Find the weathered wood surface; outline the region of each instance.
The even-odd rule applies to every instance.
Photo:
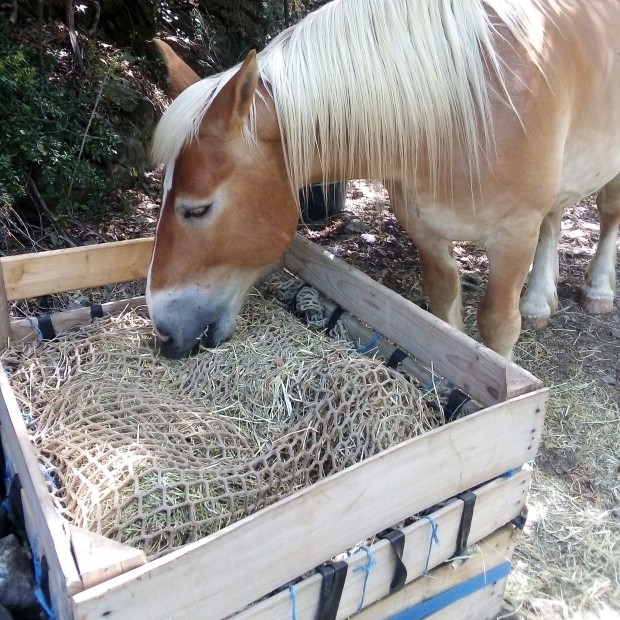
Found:
[[[101,583],[139,566],[146,564],[146,558],[143,552],[135,548],[114,541],[97,534],[70,524],[69,529],[72,551],[77,565],[84,589],[88,588]]]
[[[297,235],[285,256],[285,266],[305,281],[314,286],[345,309],[408,352],[432,367],[436,374],[447,377],[465,392],[484,405],[489,405],[541,387],[541,382],[532,375],[409,301],[383,286],[315,244]]]
[[[140,618],[175,620],[190,617],[220,620],[331,557],[386,527],[458,493],[494,478],[534,458],[538,449],[548,391],[541,390],[492,407],[403,443],[297,493],[213,535],[73,597],[76,617],[82,619],[134,620]],[[175,585],[175,597],[160,597],[173,581]]]
[[[100,286],[145,278],[152,251],[153,243],[152,237],[133,240],[116,242],[0,258],[7,297],[8,301]]]
[[[450,563],[436,569],[427,576],[423,576],[407,585],[397,592],[362,611],[354,616],[355,620],[384,620],[410,609],[459,585],[468,580],[479,576],[509,561],[513,554],[516,538],[513,526],[507,525],[498,530],[480,542],[469,557],[460,564]],[[425,617],[425,620],[495,620],[501,608],[506,577],[466,597],[459,600],[442,610]]]
[[[72,618],[69,597],[83,588],[72,553],[67,525],[57,512],[40,469],[39,464],[18,406],[4,371],[0,367],[0,431],[5,457],[12,472],[18,474],[22,489],[22,503],[24,507],[28,536],[34,552],[38,557],[45,555],[49,569],[49,580],[50,588],[54,595],[52,603],[57,617],[62,619]]]
[[[439,543],[430,544],[430,521],[420,520],[402,529],[405,536],[405,548],[402,559],[407,569],[407,584],[453,556],[455,551],[463,507],[463,501],[455,499],[431,515],[437,527]],[[531,472],[523,469],[513,477],[497,479],[475,490],[476,501],[469,539],[469,545],[476,543],[519,515],[525,504]],[[367,579],[362,567],[367,565],[369,556],[362,550],[346,559],[349,566],[337,618],[344,619],[359,611],[363,593],[364,607],[368,606],[387,595],[394,571],[393,552],[387,541],[378,541],[369,548],[375,564]],[[236,620],[291,620],[291,592],[283,591],[248,608],[232,617]],[[317,616],[322,577],[316,574],[295,585],[296,614],[297,620],[314,620]]]
[[[74,326],[91,322],[91,311],[89,307],[86,307],[62,312],[50,314],[50,318],[56,334],[60,334],[65,332]],[[39,333],[35,326],[37,320],[21,319],[11,323],[11,342],[16,343],[26,343],[34,341],[39,337]],[[141,296],[123,300],[108,302],[101,305],[104,317],[120,313],[129,309],[142,307],[146,307],[145,296]]]

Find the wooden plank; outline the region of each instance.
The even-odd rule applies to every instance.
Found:
[[[430,314],[313,243],[297,234],[285,257],[285,266],[305,281],[316,287],[345,309],[408,352],[432,367],[435,373],[448,377],[465,392],[486,406],[541,387],[541,382],[529,373]]]
[[[8,301],[45,295],[67,291],[100,286],[145,278],[153,247],[153,238],[142,238],[133,240],[107,243],[67,249],[47,251],[38,253],[0,258]]]
[[[44,554],[48,562],[50,589],[54,594],[52,603],[55,609],[55,615],[60,620],[68,620],[73,618],[69,597],[83,588],[72,554],[69,535],[64,521],[57,512],[40,469],[39,464],[18,406],[4,371],[0,367],[0,433],[5,456],[13,472],[18,474],[21,484],[26,517],[26,526],[31,544],[36,547],[39,557]]]
[[[500,529],[483,540],[462,563],[448,563],[405,586],[400,590],[353,616],[357,620],[383,620],[402,614],[406,617],[406,611],[463,583],[503,564],[512,557],[516,539],[513,526],[508,525]],[[426,616],[427,620],[493,620],[501,608],[506,577],[466,597],[459,600],[442,610]]]
[[[86,324],[92,321],[90,308],[86,307],[52,314],[51,313],[50,318],[56,334],[60,334],[79,324]],[[35,326],[37,321],[34,319],[23,319],[11,322],[11,341],[14,343],[26,343],[34,341],[39,338],[39,333]],[[120,313],[132,308],[146,307],[145,296],[141,296],[123,300],[108,302],[101,305],[104,317]]]
[[[430,515],[437,527],[439,543],[430,546],[429,521],[421,520],[401,529],[405,536],[405,548],[402,559],[407,569],[407,583],[417,579],[428,569],[432,569],[452,557],[456,548],[463,507],[463,501],[455,499]],[[369,548],[371,557],[361,550],[346,559],[349,566],[337,616],[339,620],[349,617],[359,611],[363,596],[364,607],[369,606],[388,593],[394,570],[393,551],[387,541],[378,541]],[[524,469],[511,478],[499,478],[475,490],[476,502],[469,540],[470,546],[489,535],[519,515],[524,507],[532,472]],[[238,614],[232,616],[231,620],[288,620],[291,616],[291,595],[289,591],[283,591],[251,606]],[[321,575],[315,574],[295,585],[295,615],[298,620],[313,620],[317,615],[321,584]],[[374,566],[367,580],[363,567],[367,565],[369,556],[373,559]]]
[[[2,265],[0,262],[0,350],[5,349],[8,345],[10,333],[10,320],[8,308],[8,300],[4,280]]]
[[[143,552],[127,545],[122,544],[76,526],[70,524],[69,529],[72,549],[84,588],[89,588],[146,563],[146,558]]]
[[[381,530],[462,491],[476,486],[532,459],[537,454],[548,390],[540,390],[484,410],[391,448],[293,495],[200,541],[73,597],[76,618],[118,620],[141,618],[174,620],[188,617],[188,609],[196,617],[218,619],[229,615],[327,559]],[[173,581],[175,586],[175,597],[160,597]]]

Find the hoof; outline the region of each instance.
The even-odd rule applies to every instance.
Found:
[[[546,316],[542,317],[530,317],[522,316],[521,325],[521,330],[540,330],[546,328],[549,323],[549,317]]]
[[[579,301],[582,308],[589,314],[596,315],[612,313],[614,309],[614,299],[610,297],[588,297],[582,294]]]

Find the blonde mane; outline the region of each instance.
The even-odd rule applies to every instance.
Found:
[[[274,100],[282,135],[290,181],[295,191],[309,180],[309,167],[318,153],[325,171],[336,170],[341,179],[353,178],[354,155],[364,154],[372,179],[392,176],[397,161],[403,179],[416,168],[416,152],[423,145],[431,182],[435,184],[440,166],[457,142],[467,155],[472,172],[493,145],[493,128],[490,122],[490,90],[486,75],[495,75],[501,95],[510,103],[502,66],[492,42],[499,34],[484,8],[487,4],[537,63],[543,42],[542,21],[545,2],[536,0],[335,0],[279,35],[259,55],[259,74]],[[168,108],[155,131],[152,153],[155,163],[173,163],[185,144],[197,136],[201,120],[217,93],[236,71],[237,67],[200,81],[184,91]],[[245,133],[250,141],[256,133],[252,114]]]

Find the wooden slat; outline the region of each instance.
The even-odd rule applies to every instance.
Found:
[[[6,348],[8,344],[10,335],[10,320],[8,308],[8,300],[4,283],[2,264],[0,262],[0,351]]]
[[[82,583],[75,564],[70,545],[70,540],[66,524],[56,510],[39,467],[39,464],[18,406],[4,371],[0,367],[0,432],[5,456],[12,471],[19,474],[25,510],[27,530],[31,544],[35,546],[39,556],[44,554],[48,562],[50,588],[54,594],[52,603],[55,608],[56,617],[60,620],[73,619],[69,596],[83,589]]]
[[[548,391],[541,390],[492,407],[403,443],[322,481],[202,540],[73,597],[76,618],[83,620],[105,619],[114,620],[144,618],[174,620],[194,616],[205,620],[223,618],[322,562],[382,529],[460,492],[478,485],[534,458],[538,448]],[[171,583],[175,584],[175,596],[161,597]]]
[[[407,583],[419,578],[426,569],[431,569],[451,558],[454,554],[464,503],[460,500],[454,499],[443,508],[434,512],[431,516],[438,529],[439,543],[430,546],[429,521],[422,520],[402,529],[405,536],[405,548],[402,560],[407,568]],[[519,515],[525,504],[531,471],[523,470],[511,478],[500,478],[477,489],[474,516],[468,541],[470,545],[476,543]],[[388,593],[394,570],[393,551],[387,541],[378,541],[370,549],[375,565],[367,581],[362,568],[369,561],[366,553],[361,551],[347,558],[349,568],[337,615],[339,620],[350,616],[358,611],[364,594],[364,607],[369,606]],[[291,592],[285,591],[257,603],[230,618],[236,620],[289,620],[291,616]],[[321,575],[315,574],[295,585],[296,614],[297,620],[314,620],[317,616],[321,584]],[[430,547],[431,553],[426,555]]]
[[[514,550],[515,542],[514,528],[509,525],[500,529],[481,542],[476,550],[461,564],[450,563],[432,571],[429,575],[412,582],[397,592],[354,616],[355,620],[385,620],[405,611],[446,591],[501,565],[511,558]],[[501,608],[506,579],[505,578],[455,602],[448,607],[429,616],[426,616],[427,620],[494,620]]]
[[[69,529],[72,549],[84,588],[91,587],[146,563],[146,558],[143,552],[127,545],[122,544],[76,526],[69,524]]]
[[[529,373],[482,345],[390,290],[313,243],[297,235],[285,256],[285,266],[305,281],[314,286],[351,313],[405,350],[432,367],[437,374],[448,377],[465,392],[485,406],[541,387],[541,382]]]
[[[91,311],[89,306],[68,311],[50,314],[50,318],[56,334],[60,334],[77,325],[91,323]],[[35,326],[36,324],[36,319],[20,319],[11,323],[11,341],[14,343],[26,343],[34,341],[39,337],[39,333]],[[141,307],[146,305],[144,296],[140,296],[123,300],[108,302],[101,305],[104,317],[120,313],[128,309]]]
[[[152,251],[153,241],[152,237],[133,240],[116,242],[0,258],[6,291],[6,296],[9,301],[46,295],[61,292],[88,288],[145,278]]]

